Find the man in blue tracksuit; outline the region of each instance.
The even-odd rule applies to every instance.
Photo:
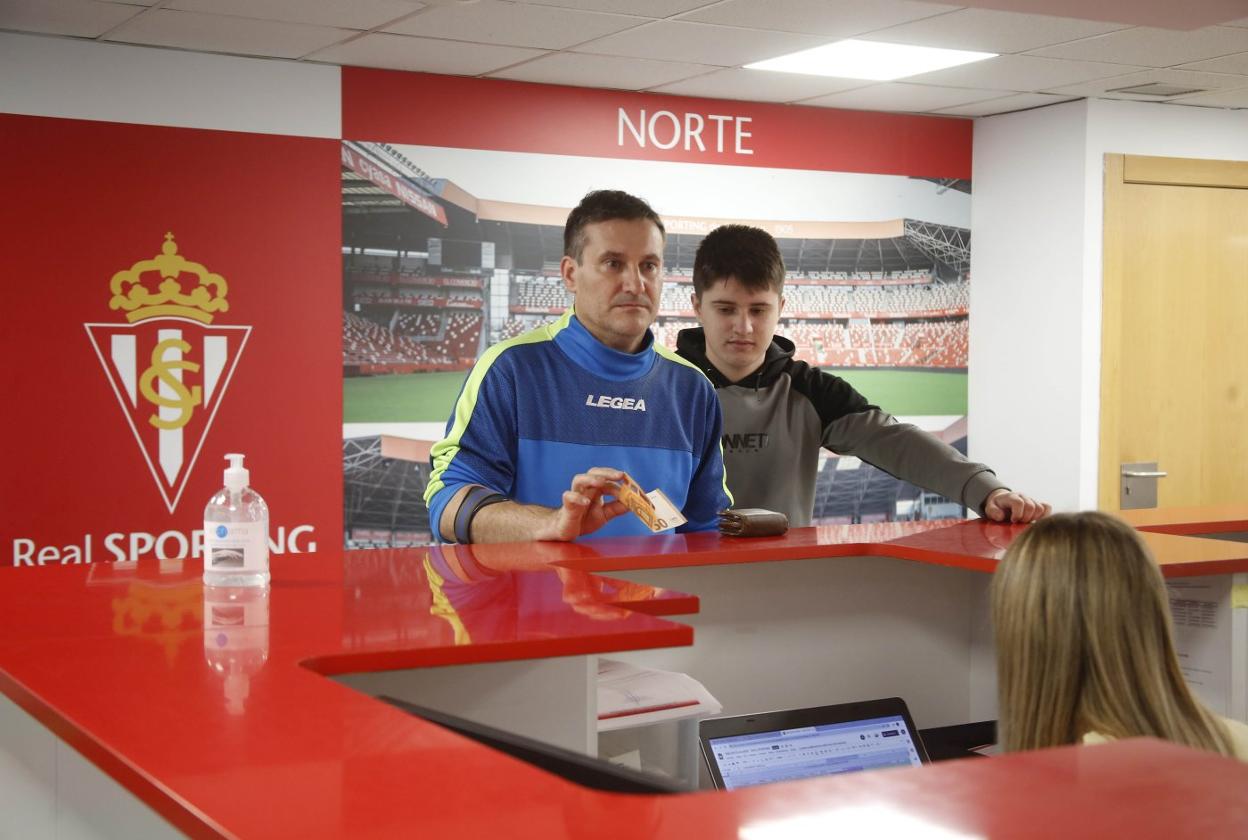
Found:
[[[566,541],[586,536],[649,534],[648,528],[613,497],[616,482],[628,472],[644,490],[661,489],[688,520],[677,531],[714,530],[717,511],[730,506],[720,445],[721,410],[713,387],[697,367],[655,343],[650,329],[659,308],[665,228],[646,202],[620,191],[590,192],[570,214],[565,227],[561,273],[574,305],[556,322],[491,347],[476,364],[464,384],[443,438],[432,447],[433,470],[425,495],[435,536],[446,542],[488,542],[541,539]]]

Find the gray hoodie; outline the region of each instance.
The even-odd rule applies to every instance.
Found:
[[[970,462],[955,449],[913,425],[902,423],[870,403],[846,381],[793,358],[795,347],[790,340],[776,335],[759,369],[736,383],[728,381],[707,359],[702,328],[681,330],[678,337],[678,354],[701,368],[717,389],[724,420],[723,446],[726,477],[737,508],[757,507],[787,513],[792,527],[809,526],[813,513],[819,450],[824,446],[838,454],[855,456],[899,478],[945,496],[981,513],[984,501],[993,490],[1005,487],[986,465]]]

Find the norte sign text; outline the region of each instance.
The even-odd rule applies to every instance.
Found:
[[[730,154],[753,155],[754,151],[745,144],[754,135],[746,129],[752,118],[741,116],[687,112],[679,115],[672,111],[639,109],[633,113],[620,106],[617,110],[617,146],[624,147],[627,141],[643,149],[648,145],[662,150],[673,149],[679,145],[686,151],[708,152],[708,143],[716,153],[725,154],[727,144],[731,142]]]

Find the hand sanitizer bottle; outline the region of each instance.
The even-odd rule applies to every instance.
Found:
[[[268,508],[263,499],[248,486],[250,472],[242,466],[244,458],[243,454],[226,454],[230,465],[224,472],[225,487],[213,496],[205,509],[204,520],[204,581],[206,585],[266,587],[270,578],[268,556]]]

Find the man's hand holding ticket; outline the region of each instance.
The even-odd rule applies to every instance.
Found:
[[[686,519],[659,488],[645,493],[632,477],[624,473],[622,479],[613,482],[615,489],[613,495],[640,519],[651,531],[656,533],[674,528],[684,523]]]

